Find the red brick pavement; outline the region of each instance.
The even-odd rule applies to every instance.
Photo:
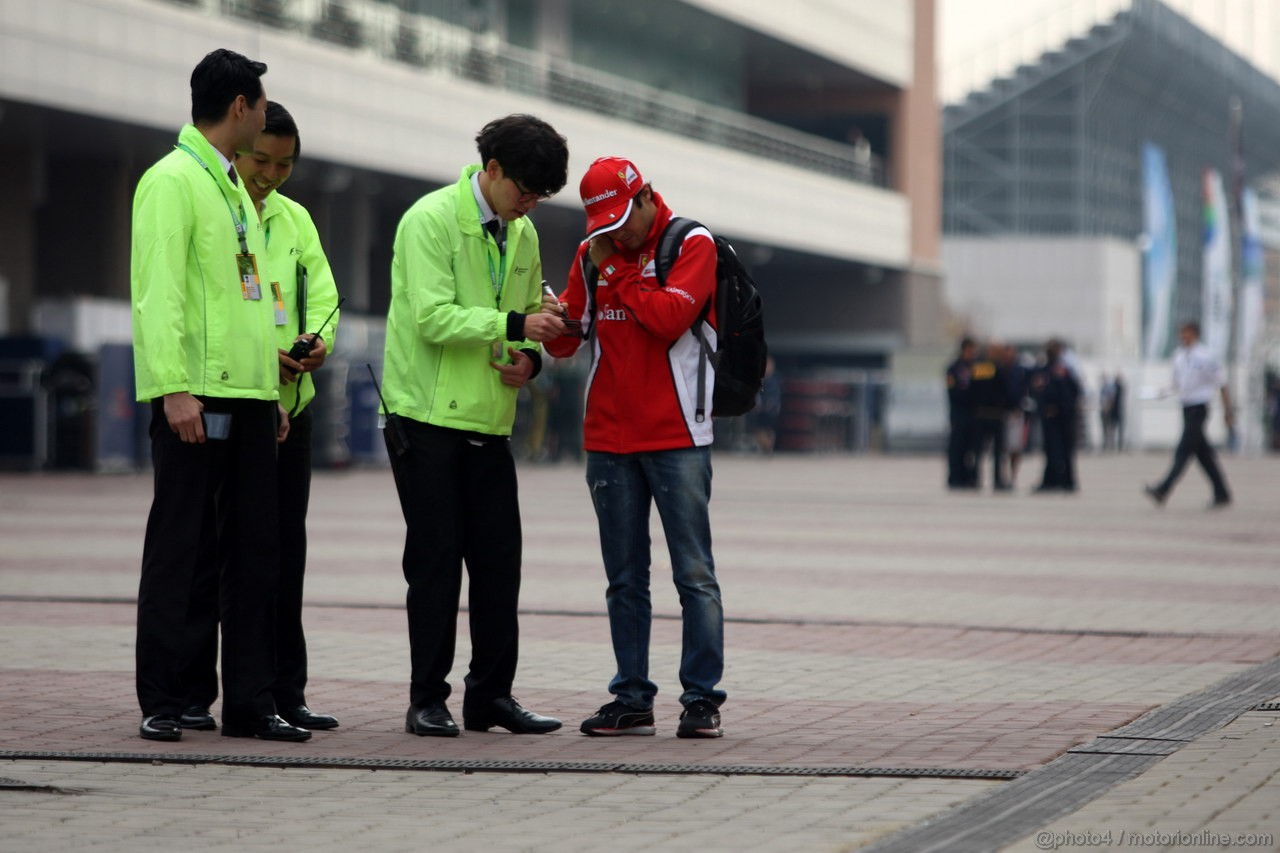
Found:
[[[0,693],[0,751],[51,751],[85,756],[97,753],[133,753],[147,755],[302,757],[310,759],[450,759],[471,761],[606,762],[657,764],[800,767],[862,766],[947,769],[1031,769],[1098,733],[1124,725],[1148,709],[1148,705],[1047,702],[952,702],[923,705],[907,702],[782,702],[748,696],[734,699],[726,707],[727,737],[713,741],[685,741],[673,737],[679,708],[670,697],[657,703],[660,734],[653,738],[589,739],[576,731],[576,723],[601,701],[601,692],[569,692],[545,689],[520,690],[521,701],[540,712],[561,715],[567,728],[547,736],[513,736],[504,732],[466,733],[456,739],[419,738],[403,733],[404,684],[377,681],[320,681],[309,692],[312,705],[339,713],[344,724],[337,731],[317,733],[309,743],[294,745],[222,737],[216,732],[187,732],[180,743],[156,743],[136,737],[137,716],[130,673],[8,669]]]
[[[314,666],[309,698],[313,706],[338,713],[345,724],[337,732],[319,733],[306,745],[272,744],[191,731],[177,745],[138,740],[129,647],[117,648],[121,670],[88,671],[6,668],[0,691],[0,750],[219,756],[304,756],[315,760],[436,759],[589,763],[598,761],[657,764],[801,767],[876,766],[880,767],[1013,770],[1036,768],[1076,744],[1129,722],[1152,706],[1137,702],[1027,701],[1001,701],[994,695],[975,701],[825,701],[802,698],[783,701],[772,683],[741,683],[725,709],[729,737],[717,742],[688,742],[673,738],[679,709],[672,696],[661,694],[657,708],[662,734],[656,738],[590,739],[575,732],[576,724],[602,701],[603,692],[534,687],[518,691],[527,706],[565,718],[566,729],[544,738],[468,733],[456,740],[420,739],[402,733],[406,684],[388,679],[348,680],[328,678]],[[733,655],[749,657],[753,651],[796,654],[846,655],[861,659],[980,660],[1063,665],[1111,665],[1138,690],[1143,665],[1241,663],[1267,660],[1280,649],[1278,638],[1222,637],[1153,638],[928,628],[733,623],[728,628]],[[10,628],[117,629],[132,626],[133,608],[127,605],[0,601],[0,623]],[[600,617],[526,615],[521,622],[527,657],[547,643],[607,643],[607,623]],[[308,611],[314,634],[399,635],[403,630],[403,611],[327,606]],[[660,619],[655,625],[654,644],[679,644],[679,622]],[[751,669],[756,680],[770,676]]]
[[[30,594],[32,601],[0,600],[0,750],[344,758],[430,758],[667,764],[1027,769],[1137,717],[1151,706],[1280,653],[1280,631],[1258,615],[1278,600],[1273,466],[1227,464],[1239,505],[1227,514],[1203,514],[1197,485],[1186,484],[1163,514],[1142,502],[1137,471],[1161,469],[1167,460],[1082,460],[1083,494],[1071,499],[946,495],[934,461],[836,458],[759,462],[718,460],[714,528],[729,616],[762,618],[766,623],[731,622],[726,630],[734,676],[723,741],[687,742],[672,737],[678,709],[668,683],[658,700],[661,734],[655,738],[592,740],[576,733],[576,723],[603,701],[608,672],[593,672],[608,661],[606,621],[598,615],[526,615],[523,671],[574,673],[573,683],[518,684],[517,694],[530,708],[564,717],[567,729],[542,738],[469,733],[455,740],[419,739],[402,733],[406,662],[382,659],[363,678],[328,676],[323,662],[346,637],[378,650],[404,643],[398,552],[402,526],[387,473],[319,476],[311,515],[313,595],[306,620],[318,648],[309,695],[313,706],[340,714],[344,727],[298,746],[191,733],[176,745],[137,739],[131,651],[132,606],[57,602],[69,595],[128,597],[134,587],[151,483],[144,477],[0,477],[0,595]],[[596,533],[580,470],[523,468],[521,472],[526,534],[526,608],[597,612],[604,599]],[[1107,625],[1124,629],[1128,605],[1144,607],[1153,634],[996,629],[961,608],[937,608],[927,624],[906,625],[899,616],[854,620],[820,596],[824,590],[921,597],[946,604],[952,595],[1054,609],[1058,624],[1087,628],[1097,607],[1111,605]],[[914,691],[908,675],[860,694],[854,681],[872,668],[892,680],[895,665],[910,673],[934,670],[931,680]],[[674,605],[660,543],[655,550],[655,608],[671,613]],[[75,663],[82,643],[107,645],[113,662],[93,670]],[[654,645],[678,645],[678,621],[655,622]],[[1105,677],[1117,685],[1109,695],[1072,686]],[[1172,689],[1160,681],[1200,668]],[[1233,629],[1234,607],[1253,629]],[[804,683],[807,693],[787,695],[789,685]]]

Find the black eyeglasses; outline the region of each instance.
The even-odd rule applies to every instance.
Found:
[[[520,192],[517,202],[544,201],[552,197],[553,193],[546,193],[534,192],[527,189],[517,180],[509,175],[505,175]]]

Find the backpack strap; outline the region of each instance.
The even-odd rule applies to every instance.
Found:
[[[697,221],[682,217],[673,217],[664,229],[659,241],[655,265],[659,285],[665,287],[667,275],[679,256],[685,238],[695,229],[703,226]],[[706,321],[716,294],[714,290],[704,305],[690,330],[699,343],[699,362],[697,376],[695,411],[695,421],[702,424],[706,418],[706,365],[713,355],[708,341],[703,331],[703,325]]]

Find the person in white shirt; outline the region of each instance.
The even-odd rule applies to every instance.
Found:
[[[1214,496],[1209,508],[1221,508],[1230,504],[1231,496],[1217,461],[1216,453],[1204,434],[1209,405],[1216,393],[1221,395],[1225,422],[1230,429],[1234,421],[1225,375],[1221,365],[1210,349],[1200,341],[1200,328],[1196,322],[1186,322],[1179,329],[1180,345],[1175,352],[1173,363],[1173,385],[1183,407],[1183,431],[1176,449],[1172,466],[1166,477],[1158,485],[1146,485],[1143,490],[1159,506],[1163,505],[1193,454],[1212,483]]]

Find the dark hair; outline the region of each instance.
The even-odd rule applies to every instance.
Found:
[[[1180,327],[1182,329],[1190,330],[1199,338],[1201,334],[1200,324],[1195,321],[1187,321],[1182,323]]]
[[[294,137],[295,145],[293,156],[295,163],[300,157],[300,135],[296,124],[290,113],[281,104],[269,100],[266,107],[265,122],[262,133],[279,137]]]
[[[196,124],[208,124],[220,122],[226,116],[228,109],[238,96],[243,95],[250,104],[256,104],[263,94],[263,87],[260,78],[268,70],[265,63],[251,60],[240,54],[226,49],[217,49],[206,55],[194,69],[191,76],[192,121]]]
[[[507,176],[517,181],[527,190],[542,195],[552,195],[562,189],[567,181],[568,148],[566,139],[555,131],[552,126],[532,115],[516,114],[490,122],[477,134],[476,141],[482,165],[487,165],[490,160],[497,160]]]

